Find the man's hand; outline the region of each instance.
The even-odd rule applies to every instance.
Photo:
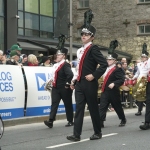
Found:
[[[70,88],[66,86],[65,86],[66,89]]]
[[[95,78],[94,77],[92,74],[87,75],[85,76],[86,80],[91,81]]]
[[[108,87],[111,89],[116,85],[113,83],[111,83],[111,85],[110,83]]]
[[[75,87],[74,85],[70,85],[70,87],[73,91]]]

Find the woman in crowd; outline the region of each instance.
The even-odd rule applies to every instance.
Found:
[[[28,66],[38,66],[38,61],[36,56],[32,54],[31,54],[29,55],[28,56]]]

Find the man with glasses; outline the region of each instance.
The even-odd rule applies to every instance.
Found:
[[[81,34],[81,38],[83,45],[82,47],[78,49],[77,54],[77,59],[78,63],[77,67],[77,71],[73,78],[72,83],[74,83],[71,87],[72,89],[76,88],[75,89],[76,111],[74,121],[74,128],[73,135],[69,136],[67,136],[67,139],[71,141],[80,141],[80,137],[82,130],[83,121],[84,115],[84,113],[86,102],[88,105],[93,125],[94,130],[94,134],[90,137],[90,140],[94,140],[99,139],[102,137],[100,122],[100,118],[99,114],[97,98],[98,83],[98,79],[102,76],[105,71],[107,67],[107,63],[100,51],[100,48],[97,46],[92,44],[96,31],[96,29],[91,25],[88,27],[83,28]],[[101,65],[97,68],[98,63],[99,64]]]
[[[119,88],[124,82],[125,78],[125,74],[122,68],[117,66],[116,64],[118,55],[115,53],[111,53],[113,54],[108,55],[106,59],[107,59],[108,66],[106,71],[103,76],[104,81],[102,86],[102,90],[100,106],[100,113],[101,127],[104,127],[104,122],[106,119],[106,115],[108,108],[109,104],[111,103],[112,106],[116,112],[118,116],[121,121],[119,125],[119,127],[125,126],[126,122],[126,120],[124,112],[121,104],[120,97],[120,92]]]

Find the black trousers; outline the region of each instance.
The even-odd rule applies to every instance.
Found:
[[[145,122],[149,122],[150,124],[150,82],[148,82],[146,88],[146,111],[145,118]]]
[[[101,121],[105,121],[106,119],[106,115],[110,102],[112,106],[116,112],[119,118],[119,119],[123,120],[125,119],[125,115],[122,107],[120,97],[120,93],[119,89],[114,89],[112,90],[108,90],[104,91],[101,95],[100,111],[100,117]]]
[[[83,121],[84,115],[85,105],[87,102],[89,110],[91,117],[91,118],[93,125],[94,131],[97,135],[98,134],[101,132],[100,119],[98,107],[97,94],[98,86],[98,82],[96,80],[90,81],[85,80],[87,79],[81,79],[80,82],[77,82],[75,88],[75,93],[76,107],[76,111],[74,121],[74,135],[76,136],[80,136],[82,132]]]
[[[137,101],[139,102],[137,102],[138,108],[138,112],[141,112],[143,108],[143,104],[144,102]]]
[[[54,121],[56,116],[57,110],[61,99],[63,100],[66,112],[67,121],[72,122],[73,122],[73,113],[72,98],[72,91],[70,88],[66,89],[65,87],[61,88],[54,88],[53,86],[52,90],[52,94],[51,92],[52,99],[51,110],[49,120],[53,120]]]

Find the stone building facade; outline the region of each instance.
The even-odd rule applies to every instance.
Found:
[[[120,46],[117,49],[121,51],[126,52],[132,55],[133,55],[133,59],[135,59],[141,55],[142,47],[142,46],[144,42],[147,44],[147,48],[150,54],[150,4],[150,0],[89,0],[89,7],[79,7],[79,1],[81,0],[73,0],[73,33],[74,39],[73,37],[74,42],[79,42],[80,40],[79,28],[83,25],[84,17],[84,12],[88,10],[89,8],[92,9],[93,13],[94,13],[94,17],[92,21],[92,25],[96,27],[97,31],[95,40],[93,41],[97,44],[104,46],[109,47],[110,41],[116,39],[120,42]]]

